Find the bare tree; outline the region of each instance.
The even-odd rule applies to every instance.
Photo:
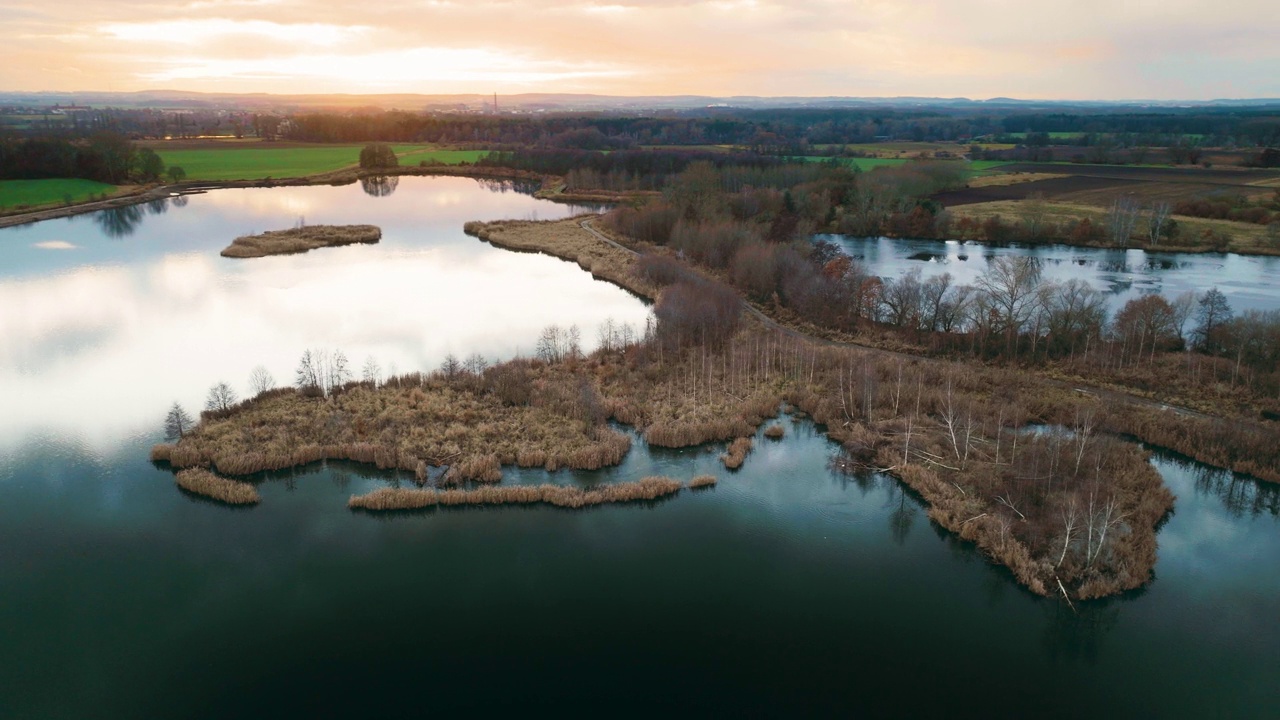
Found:
[[[1178,295],[1170,304],[1173,310],[1173,321],[1175,331],[1179,340],[1185,342],[1186,338],[1186,325],[1196,307],[1197,297],[1194,291],[1188,290]]]
[[[1152,204],[1149,211],[1148,222],[1148,231],[1150,242],[1153,247],[1158,245],[1161,237],[1168,222],[1171,211],[1171,205],[1166,201],[1159,201]]]
[[[237,399],[236,394],[228,384],[224,382],[219,382],[211,388],[206,403],[206,410],[219,412],[228,410],[236,403]]]
[[[1038,259],[1024,256],[1000,256],[991,260],[988,267],[977,280],[976,284],[990,311],[989,317],[979,320],[983,322],[995,321],[991,331],[1007,334],[1007,351],[1013,351],[1017,337],[1037,311],[1040,299],[1039,289],[1041,274],[1041,268]]]
[[[1139,204],[1133,196],[1127,195],[1115,199],[1107,215],[1107,224],[1110,236],[1114,242],[1123,245],[1128,244],[1136,226],[1139,212]]]
[[[574,361],[578,360],[582,356],[581,347],[581,333],[578,326],[575,324],[570,326],[566,334],[565,345],[567,359]]]
[[[464,362],[465,369],[472,374],[478,376],[482,375],[489,365],[488,361],[482,355],[472,352]]]
[[[1060,567],[1064,560],[1077,531],[1079,519],[1079,509],[1076,497],[1072,495],[1061,509],[1060,514],[1063,524],[1063,531],[1064,545],[1058,561],[1054,567]]]
[[[448,353],[440,367],[440,370],[447,380],[454,380],[462,371],[462,365],[458,359],[453,353]]]
[[[336,350],[330,355],[331,377],[331,382],[330,389],[342,386],[352,380],[352,373],[350,369],[348,360],[344,353],[340,350]]]
[[[295,372],[295,384],[302,390],[322,390],[320,373],[319,360],[311,350],[305,350],[300,360],[299,365]]]
[[[1043,232],[1048,215],[1048,206],[1045,193],[1032,193],[1018,205],[1024,230],[1028,239],[1038,239]]]
[[[536,356],[545,362],[552,363],[561,361],[564,356],[565,332],[558,326],[553,324],[544,328],[538,339],[536,347]]]
[[[254,395],[259,395],[275,387],[275,380],[269,371],[263,365],[257,365],[251,372],[249,379],[249,386]]]
[[[602,323],[598,329],[598,349],[611,350],[615,349],[616,339],[616,333],[615,322],[611,316]]]
[[[179,403],[175,402],[167,414],[165,420],[165,437],[169,440],[175,440],[184,437],[186,432],[194,426],[194,422],[190,415],[181,407]]]
[[[362,368],[362,380],[372,385],[376,388],[381,382],[381,367],[374,357],[371,355],[366,358]]]

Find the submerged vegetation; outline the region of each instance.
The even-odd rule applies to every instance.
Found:
[[[254,258],[272,255],[294,254],[324,247],[333,247],[354,244],[370,244],[379,242],[382,234],[380,228],[370,225],[309,225],[294,228],[238,237],[226,248],[221,251],[222,256],[232,258]]]

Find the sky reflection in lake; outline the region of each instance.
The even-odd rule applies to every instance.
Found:
[[[262,363],[281,385],[290,383],[299,355],[307,348],[343,349],[357,374],[367,357],[374,357],[385,372],[434,369],[448,352],[462,357],[476,351],[491,359],[532,353],[538,332],[548,324],[579,325],[588,350],[605,318],[642,325],[648,310],[635,298],[582,272],[576,265],[545,256],[511,253],[463,235],[462,223],[474,219],[565,217],[577,209],[513,193],[492,192],[469,178],[404,178],[392,195],[370,196],[359,186],[221,190],[191,197],[186,205],[155,214],[143,206],[130,235],[110,233],[97,214],[0,230],[0,394],[15,411],[0,415],[0,448],[34,429],[81,433],[93,444],[105,444],[158,425],[168,404],[179,400],[191,411],[199,410],[209,386],[224,379],[245,395],[250,371]],[[299,255],[233,261],[217,255],[236,235],[292,226],[302,218],[309,224],[374,223],[384,228],[378,245],[322,249]]]

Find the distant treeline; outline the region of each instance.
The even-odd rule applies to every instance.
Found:
[[[785,109],[763,110],[712,109],[647,116],[624,116],[595,113],[509,116],[431,115],[404,112],[316,113],[294,116],[285,124],[284,137],[300,141],[323,142],[396,141],[519,147],[555,147],[594,150],[618,149],[642,145],[734,145],[765,154],[810,154],[814,147],[892,141],[964,141],[971,138],[1016,133],[1084,133],[1075,143],[1113,142],[1116,135],[1126,136],[1132,144],[1165,145],[1180,141],[1219,145],[1264,146],[1280,144],[1280,114],[1271,109],[1203,109],[1193,112],[1177,110],[1143,113],[1087,113],[1003,114],[999,112],[924,108],[916,110],[890,109]]]
[[[1039,114],[1011,114],[1001,119],[1000,124],[1005,133],[1079,133],[1083,136],[1105,134],[1126,134],[1153,141],[1144,144],[1164,144],[1159,140],[1189,135],[1204,138],[1234,138],[1239,145],[1270,146],[1280,144],[1280,114],[1273,109],[1224,109],[1112,114],[1049,113]],[[1069,144],[1071,139],[1056,139]]]
[[[147,182],[160,178],[165,172],[165,167],[157,154],[149,149],[137,149],[130,140],[119,134],[111,132],[96,132],[84,138],[54,137],[17,138],[0,136],[0,179],[80,178],[112,184],[120,184],[132,180]]]

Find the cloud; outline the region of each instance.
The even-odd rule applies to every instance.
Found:
[[[0,38],[7,50],[0,88],[86,87],[85,82],[122,89],[169,87],[246,91],[345,92],[394,89],[409,92],[568,90],[618,94],[911,95],[1094,98],[1196,98],[1280,95],[1279,52],[1266,16],[1274,13],[1270,0],[1221,0],[1210,7],[1199,0],[1117,3],[1112,0],[1082,0],[1069,6],[1009,0],[925,0],[909,3],[885,0],[718,0],[710,3],[675,0],[574,0],[475,2],[387,0],[368,4],[290,0],[199,0],[185,4],[143,0],[83,0],[73,5],[19,0],[9,2]],[[40,67],[96,67],[96,75],[40,72]]]
[[[78,249],[78,246],[69,242],[60,240],[52,240],[33,243],[32,247],[39,249],[54,250],[69,250]]]

